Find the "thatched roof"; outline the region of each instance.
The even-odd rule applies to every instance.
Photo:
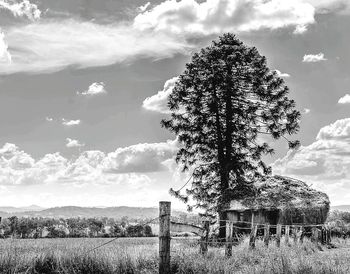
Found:
[[[304,182],[291,178],[279,176],[271,176],[255,183],[254,182],[255,195],[239,200],[235,200],[231,201],[230,206],[228,210],[235,210],[240,211],[244,210],[273,209],[286,210],[295,208],[300,210],[317,209],[325,210],[328,212],[330,203],[327,194],[313,189]]]

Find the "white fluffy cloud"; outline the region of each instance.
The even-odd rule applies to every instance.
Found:
[[[85,68],[111,65],[116,63],[129,62],[137,58],[149,58],[158,59],[171,57],[178,53],[185,54],[197,46],[196,38],[211,35],[217,35],[226,32],[248,32],[266,29],[294,28],[296,34],[305,32],[310,24],[315,23],[315,7],[321,9],[315,0],[206,0],[202,1],[190,0],[167,0],[151,7],[148,3],[138,9],[140,13],[131,22],[121,23],[100,24],[96,21],[82,21],[78,19],[70,19],[60,17],[40,20],[40,11],[37,6],[26,0],[19,2],[0,0],[0,2],[18,16],[25,16],[33,21],[29,24],[18,24],[6,27],[6,44],[0,35],[0,58],[11,60],[7,47],[9,46],[12,57],[12,62],[0,62],[0,74],[9,74],[19,72],[37,73],[58,71],[69,66],[77,68]],[[317,60],[311,57],[307,60]],[[89,90],[82,92],[89,94]]]
[[[323,53],[318,53],[320,54],[310,54],[304,55],[303,60],[303,62],[310,63],[318,62],[322,61],[326,61],[327,60],[324,55]]]
[[[34,21],[40,19],[41,13],[37,5],[32,3],[28,0],[24,0],[20,2],[18,2],[10,0],[0,0],[0,10],[5,9],[9,11],[16,17],[27,17],[29,20]]]
[[[5,36],[1,29],[0,30],[0,66],[3,62],[3,64],[7,64],[11,63],[11,55],[8,50],[8,46],[5,40]]]
[[[68,138],[67,137],[66,142],[67,140],[66,147],[71,148],[78,147],[82,147],[86,145],[82,143],[80,143],[80,141],[74,139]]]
[[[275,72],[276,72],[278,77],[285,78],[289,78],[290,76],[290,74],[286,73],[282,73],[282,72],[276,69]]]
[[[338,100],[338,103],[341,104],[349,104],[350,102],[350,95],[348,94],[345,95]]]
[[[81,120],[77,119],[79,120],[67,120],[63,118],[62,120],[62,124],[66,126],[76,126],[80,124],[81,122]]]
[[[158,92],[158,93],[150,97],[146,98],[143,102],[143,108],[148,109],[146,110],[154,111],[162,113],[169,113],[169,111],[167,105],[168,97],[171,93],[174,87],[176,82],[178,79],[178,77],[173,77],[165,82],[163,90],[159,91]]]
[[[11,50],[12,58],[12,63],[0,63],[0,74],[9,74],[19,72],[51,72],[63,69],[68,66],[79,68],[83,68],[103,66],[124,62],[130,62],[136,58],[145,57],[156,59],[167,58],[179,53],[185,53],[190,47],[188,43],[179,37],[174,37],[164,33],[143,32],[135,29],[130,25],[118,23],[116,24],[100,24],[92,22],[84,22],[73,19],[61,19],[59,20],[42,20],[25,25],[16,25],[6,29],[6,40]]]
[[[177,141],[167,141],[167,142],[148,144],[139,144],[131,146],[124,148],[120,148],[113,152],[107,154],[102,164],[103,168],[106,172],[117,173],[142,172],[153,172],[158,171],[165,170],[166,166],[166,161],[172,158],[175,154],[177,150]]]
[[[224,32],[243,32],[254,31],[262,29],[275,29],[287,27],[295,27],[300,31],[302,28],[305,32],[307,26],[314,23],[314,16],[315,10],[312,5],[301,0],[285,1],[287,0],[251,0],[247,1],[233,0],[209,0],[198,2],[194,0],[167,0],[149,10],[139,14],[134,21],[134,26],[139,29],[146,30],[165,31],[181,35],[205,35],[218,34]]]
[[[78,92],[78,94],[85,95],[95,95],[102,94],[107,92],[105,88],[105,83],[103,82],[93,82],[88,88],[88,89],[82,92]]]
[[[320,129],[315,141],[307,146],[302,146],[296,151],[289,151],[286,156],[276,161],[273,165],[273,173],[295,177],[304,180],[325,191],[330,195],[332,201],[339,203],[345,202],[350,198],[341,194],[350,192],[350,175],[348,171],[350,170],[350,118],[337,120],[337,121]]]
[[[31,155],[21,150],[14,144],[6,143],[0,150],[0,185],[20,185],[69,183],[78,184],[107,184],[126,183],[130,182],[136,186],[142,184],[148,183],[149,179],[145,173],[166,171],[173,159],[177,149],[177,141],[169,141],[165,142],[140,144],[122,148],[118,148],[115,152],[106,153],[97,150],[93,151],[84,151],[75,159],[70,160],[65,158],[58,153],[48,154],[36,161]],[[81,146],[80,142],[73,139],[67,138],[67,146],[72,147]]]
[[[312,111],[310,109],[306,108],[304,108],[303,112],[304,114],[308,114]]]

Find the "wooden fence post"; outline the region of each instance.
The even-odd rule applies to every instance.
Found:
[[[264,227],[264,243],[266,247],[269,245],[270,233],[270,225],[266,223]]]
[[[331,230],[329,229],[327,229],[327,244],[330,245],[331,243]]]
[[[229,221],[227,221],[226,224],[226,244],[225,255],[228,256],[232,256],[232,240],[233,226],[233,222]]]
[[[318,243],[318,236],[319,238],[318,234],[318,230],[317,227],[313,227],[312,230],[312,239],[311,237],[312,242]]]
[[[258,225],[254,224],[251,230],[250,239],[249,244],[250,248],[254,249],[255,247],[255,241],[257,233],[257,226]]]
[[[170,273],[170,239],[171,241],[170,232],[170,227],[171,207],[171,203],[169,202],[163,202],[163,201],[159,203],[159,274],[166,274]]]
[[[300,235],[300,243],[304,243],[303,242],[305,235],[305,229],[302,225]]]
[[[206,220],[206,221],[203,222],[203,228],[204,232],[201,238],[200,249],[201,254],[206,254],[208,250],[208,246],[209,232],[209,228],[210,222]]]
[[[280,247],[281,238],[282,230],[282,226],[281,224],[277,224],[276,231],[276,241],[277,247]]]
[[[327,238],[326,234],[326,230],[323,226],[321,229],[321,244],[324,245],[326,244],[326,236]]]
[[[288,245],[289,241],[290,226],[288,225],[286,225],[285,228],[285,244]]]

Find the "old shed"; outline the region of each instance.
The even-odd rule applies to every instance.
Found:
[[[230,205],[227,209],[227,219],[243,226],[249,226],[251,222],[258,223],[268,223],[272,225],[279,224],[289,225],[296,224],[323,224],[328,216],[330,202],[327,194],[316,190],[308,186],[305,182],[287,177],[277,176],[270,176],[258,182],[254,183],[255,194],[244,199],[231,201]]]

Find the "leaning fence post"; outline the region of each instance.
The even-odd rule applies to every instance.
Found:
[[[204,232],[201,238],[200,249],[201,254],[206,254],[208,250],[208,246],[209,232],[209,220],[208,222],[207,220],[203,222],[203,228]]]
[[[255,247],[255,242],[257,231],[257,226],[258,225],[254,224],[251,230],[250,239],[249,244],[250,248],[254,249]]]
[[[280,247],[281,239],[282,230],[282,226],[281,224],[277,224],[276,231],[276,241],[277,247]]]
[[[227,221],[226,224],[226,244],[225,255],[228,256],[232,256],[232,240],[233,226],[233,222],[229,221]]]
[[[289,243],[289,239],[290,227],[291,226],[287,225],[285,227],[285,243],[288,244]]]
[[[264,229],[264,242],[265,246],[268,246],[269,245],[270,231],[270,226],[269,224],[265,224]]]
[[[171,203],[169,202],[160,202],[159,205],[159,274],[166,274],[170,273],[170,239],[171,241],[170,232],[170,227],[171,207]]]

